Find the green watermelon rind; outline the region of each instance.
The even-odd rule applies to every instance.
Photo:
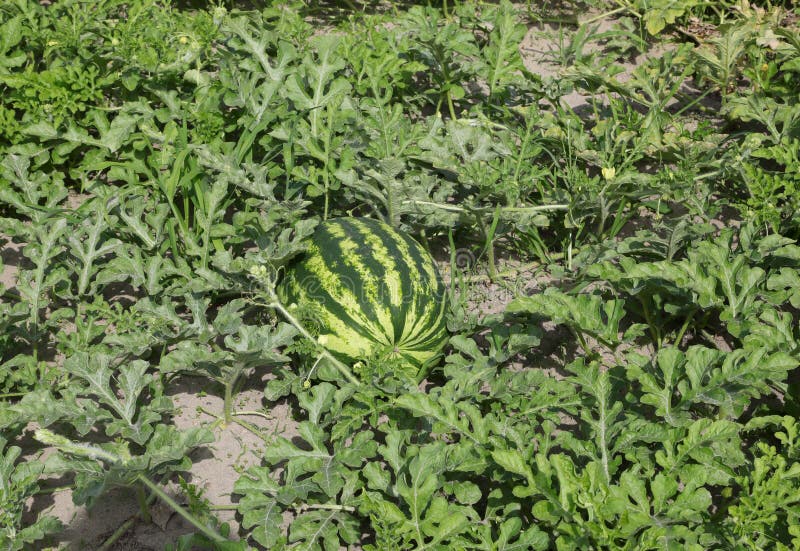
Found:
[[[299,308],[311,322],[309,329],[326,349],[341,360],[351,363],[377,358],[401,360],[423,373],[439,358],[448,338],[445,320],[445,289],[442,279],[430,254],[412,238],[379,221],[365,218],[337,218],[321,223],[312,236],[306,253],[288,268],[279,288],[279,297],[286,306]]]

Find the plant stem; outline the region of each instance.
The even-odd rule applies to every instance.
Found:
[[[304,504],[297,508],[301,511],[308,510],[330,510],[337,511],[354,512],[356,511],[355,507],[343,505],[335,504],[321,504]]]
[[[675,346],[679,347],[684,335],[688,328],[690,323],[694,316],[697,310],[693,310],[686,319],[678,333],[674,341]]]
[[[115,530],[111,536],[105,540],[101,547],[98,548],[97,551],[108,551],[117,541],[123,535],[132,527],[136,519],[135,515],[125,521],[117,530]]]
[[[212,504],[208,506],[210,510],[219,511],[225,511],[236,510],[238,509],[237,505],[232,504],[230,505],[216,505]]]
[[[637,18],[642,19],[643,15],[633,9],[632,5],[628,4],[625,3],[619,0],[615,0],[617,4],[619,4],[622,10],[626,10],[628,11]]]
[[[673,117],[677,117],[683,114],[684,112],[693,107],[703,100],[708,95],[714,91],[710,88],[704,92],[692,101],[684,106],[673,115]]]
[[[311,368],[308,373],[303,384],[306,385],[306,384],[310,385],[310,380],[314,373],[319,363],[322,359],[325,356],[321,355],[316,359],[316,360]]]
[[[600,207],[600,215],[598,218],[596,232],[597,236],[600,237],[603,235],[603,231],[608,214],[607,204],[605,198],[601,192],[599,197]]]
[[[603,396],[603,400],[598,400],[600,407],[599,415],[600,419],[598,424],[599,426],[601,454],[601,459],[603,470],[607,484],[611,485],[611,480],[609,468],[609,464],[608,449],[606,429],[607,425],[606,421],[607,401],[608,396]]]
[[[258,416],[268,420],[273,420],[274,418],[262,412],[254,411],[240,411],[231,413],[234,416]]]
[[[240,419],[232,418],[231,422],[239,425],[259,437],[263,439],[263,435],[258,427]],[[196,410],[217,420],[213,424],[224,424],[225,422],[224,418],[213,412],[206,409],[199,405]],[[254,412],[233,412],[233,416],[249,414],[254,414]]]
[[[323,174],[325,190],[324,195],[324,205],[323,220],[328,220],[329,204],[329,176],[327,170]]]
[[[45,495],[49,494],[53,494],[65,491],[70,491],[75,488],[71,485],[67,485],[63,486],[54,487],[46,488],[41,488],[35,493]]]
[[[648,325],[649,330],[656,346],[657,351],[662,347],[662,341],[660,331],[656,325],[653,322],[646,300],[640,298],[645,319]]]
[[[108,551],[118,539],[130,529],[136,521],[138,514],[135,514],[129,518],[108,538],[98,550],[99,551]],[[151,492],[146,498],[146,503],[149,508],[155,500],[155,494]],[[168,480],[169,476],[165,475],[162,480],[162,484]],[[62,489],[71,489],[66,487]]]
[[[387,182],[386,189],[386,200],[387,216],[389,221],[389,225],[396,229],[398,225],[397,215],[395,205],[394,182],[394,178],[392,178]]]
[[[584,25],[590,24],[594,22],[611,16],[621,12],[629,9],[629,6],[622,6],[607,12],[598,15],[587,20],[580,23]]]
[[[449,111],[452,120],[457,120],[457,117],[455,111],[453,102],[451,96],[449,89],[446,93],[446,97]]]
[[[532,125],[526,118],[526,130],[524,138],[522,140],[519,154],[516,160],[513,178],[513,182],[516,189],[519,189],[519,178],[525,157],[527,154],[527,150],[530,140]]]
[[[356,511],[356,507],[337,504],[331,504],[323,503],[321,504],[302,504],[294,508],[299,511],[312,510],[326,510],[352,512]],[[210,505],[208,509],[222,511],[237,510],[239,506],[232,504],[230,505]]]
[[[230,423],[232,420],[232,391],[233,383],[231,382],[224,385],[224,399],[223,408],[224,420],[226,424]]]
[[[163,501],[178,514],[191,524],[212,541],[217,542],[223,542],[227,541],[224,537],[196,519],[185,509],[175,501],[165,492],[145,476],[140,474],[137,478],[152,491],[157,497]]]
[[[511,207],[478,208],[473,209],[447,204],[443,204],[427,201],[411,200],[407,200],[402,203],[433,207],[454,212],[470,212],[479,213],[496,210],[494,208],[499,208],[501,213],[512,212],[518,212],[522,213],[529,212],[544,212],[551,211],[568,210],[569,205],[563,204],[545,205],[525,207]]]
[[[264,435],[256,426],[248,422],[244,421],[240,419],[235,418],[231,421],[233,422],[257,436],[263,440],[265,440]]]
[[[567,270],[572,271],[572,263],[574,251],[573,250],[573,237],[570,231],[570,239],[568,243],[567,252],[567,265],[566,263]]]
[[[456,277],[453,276],[459,276],[464,277],[458,274],[455,269],[457,264],[456,255],[457,257],[452,227],[448,232],[448,236],[450,248],[450,294],[451,298],[455,293]]]
[[[728,351],[718,343],[715,335],[711,333],[704,329],[700,329],[700,334],[711,344],[718,350],[726,352]]]
[[[149,507],[143,486],[139,484],[135,485],[136,491],[136,496],[139,507],[140,514],[141,518],[145,523],[149,524],[152,519],[150,513]]]
[[[25,396],[28,393],[9,393],[5,394],[0,394],[0,399],[19,397]]]
[[[489,277],[494,282],[497,278],[497,274],[494,251],[494,239],[497,227],[500,217],[500,206],[497,206],[495,210],[491,226],[486,233],[482,220],[478,218],[479,225],[481,226],[484,231],[486,237],[486,241],[485,245],[487,254],[488,268]]]
[[[331,106],[329,105],[326,110],[327,118],[327,124],[324,143],[325,167],[323,175],[325,189],[324,210],[323,220],[327,220],[329,215],[330,189],[330,170],[329,170],[331,155],[332,123],[333,115]]]
[[[570,327],[570,329],[578,341],[580,345],[587,357],[589,357],[592,355],[592,351],[588,345],[583,335],[577,329]]]
[[[276,310],[292,325],[306,338],[315,343],[320,347],[320,351],[337,369],[347,380],[357,386],[360,386],[360,382],[353,374],[349,367],[336,358],[322,346],[318,342],[302,325],[283,305],[277,298],[273,292],[270,298],[271,302],[268,306]]]

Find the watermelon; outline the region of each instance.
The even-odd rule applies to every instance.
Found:
[[[426,250],[412,238],[377,220],[350,217],[333,219],[321,223],[312,236],[306,253],[288,268],[279,288],[279,296],[284,304],[303,312],[312,333],[318,336],[318,341],[340,360],[351,363],[374,360],[397,360],[419,375],[438,358],[447,340],[445,320],[445,288],[434,261]]]

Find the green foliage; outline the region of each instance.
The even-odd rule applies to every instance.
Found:
[[[154,0],[11,0],[0,4],[0,366],[0,548],[16,550],[58,543],[59,522],[41,511],[47,478],[61,477],[75,503],[91,505],[111,487],[129,488],[139,498],[139,521],[147,522],[151,500],[160,499],[197,529],[169,545],[174,549],[548,549],[794,549],[800,547],[798,467],[800,240],[800,41],[789,12],[743,3],[678,0],[566,3],[558,11],[531,3],[524,14],[512,2],[367,3],[266,2],[257,9],[226,1],[190,10],[189,3]],[[402,380],[392,362],[373,358],[353,366],[338,363],[277,298],[274,288],[319,222],[335,216],[367,216],[414,235],[439,259],[451,258],[447,357],[418,384]],[[192,449],[209,445],[234,422],[264,438],[253,450],[263,461],[239,469],[235,504],[210,503],[201,494],[202,480],[185,483]],[[224,402],[213,423],[179,431],[174,387],[189,376]],[[242,419],[235,402],[239,388],[264,385],[264,407],[290,405],[289,433],[265,433]],[[540,68],[532,65],[532,45],[543,36],[553,48]],[[217,505],[237,509],[238,534],[216,518]],[[474,304],[487,294],[496,314],[484,315]],[[184,500],[160,489],[177,478]]]
[[[753,471],[741,474],[736,481],[741,489],[742,495],[739,503],[729,508],[732,537],[736,545],[751,549],[768,546],[772,542],[781,542],[778,548],[787,549],[798,544],[800,520],[798,513],[800,477],[800,463],[798,459],[798,428],[795,418],[787,417],[767,418],[755,418],[751,424],[755,428],[766,425],[773,425],[776,429],[773,434],[780,444],[776,447],[765,442],[756,442],[753,454]]]
[[[22,519],[26,500],[37,493],[39,480],[45,466],[37,461],[18,461],[22,450],[15,446],[6,447],[9,441],[0,437],[0,488],[0,544],[2,548],[11,551],[24,549],[62,528],[60,521],[51,516],[41,516],[34,522],[23,526]]]

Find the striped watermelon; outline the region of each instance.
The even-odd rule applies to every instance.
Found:
[[[288,268],[279,290],[282,301],[291,308],[292,303],[311,313],[311,328],[330,352],[348,363],[371,359],[399,359],[419,375],[439,356],[446,341],[444,286],[432,258],[415,240],[380,221],[363,218],[338,218],[321,223],[313,234],[307,253]]]

